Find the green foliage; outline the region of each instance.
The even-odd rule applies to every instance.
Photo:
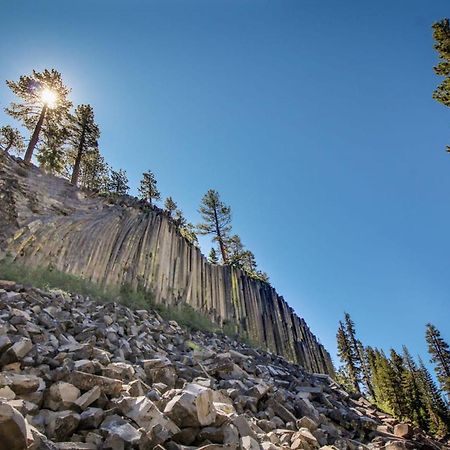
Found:
[[[177,205],[174,201],[170,195],[169,197],[167,197],[164,203],[164,208],[168,213],[171,218],[173,214],[177,209]]]
[[[436,89],[433,93],[433,98],[446,106],[450,106],[450,26],[449,19],[444,19],[433,24],[433,35],[435,42],[434,48],[437,50],[439,57],[439,63],[433,68],[436,74],[444,78],[440,85]],[[447,146],[447,151],[450,151],[450,146]]]
[[[183,213],[180,209],[176,209],[174,215],[173,219],[175,224],[178,228],[180,233],[187,241],[196,246],[198,246],[198,239],[196,234],[194,225],[186,220]]]
[[[20,102],[13,102],[4,110],[11,116],[19,121],[28,129],[33,132],[29,143],[25,157],[25,161],[30,161],[35,147],[39,143],[41,130],[46,130],[48,139],[51,134],[61,126],[67,118],[71,103],[67,98],[70,91],[63,83],[62,78],[60,73],[54,69],[38,72],[33,70],[32,74],[21,76],[17,82],[8,80],[7,85],[20,100]]]
[[[67,158],[67,154],[64,147],[68,134],[67,128],[53,124],[44,128],[42,133],[43,138],[39,146],[39,149],[37,155],[37,159],[41,167],[45,170],[55,175],[61,175],[64,171]]]
[[[167,320],[175,320],[178,324],[194,331],[216,332],[220,330],[217,325],[216,325],[204,315],[197,311],[189,305],[185,303],[180,303],[179,305],[171,306],[163,306],[157,305],[156,308],[163,318]]]
[[[215,249],[213,248],[211,248],[211,249],[208,256],[208,261],[212,264],[218,264],[219,261],[217,253]]]
[[[81,172],[79,180],[80,186],[84,188],[102,193],[108,192],[108,189],[111,183],[109,174],[111,173],[108,165],[98,150],[95,151],[91,151],[85,154],[81,165]]]
[[[439,330],[433,325],[429,323],[426,326],[426,341],[428,345],[428,351],[431,357],[431,362],[435,364],[435,371],[439,382],[443,390],[447,395],[450,401],[450,349],[448,343],[442,338]]]
[[[75,110],[74,114],[70,116],[68,123],[69,141],[71,148],[70,154],[71,156],[70,164],[72,168],[71,183],[77,185],[84,161],[90,153],[98,153],[98,140],[100,136],[100,131],[98,126],[95,122],[94,113],[92,106],[88,105],[79,105]]]
[[[143,173],[143,177],[140,182],[140,186],[138,190],[141,199],[148,201],[151,205],[154,200],[160,200],[160,193],[157,188],[157,182],[155,176],[152,171],[148,171]]]
[[[129,190],[128,182],[128,178],[125,170],[120,169],[117,171],[111,169],[110,175],[108,181],[108,192],[115,195],[126,195]]]
[[[352,387],[352,391],[360,393],[359,380],[359,370],[357,366],[357,357],[353,348],[351,338],[348,333],[346,328],[342,322],[339,322],[339,325],[336,337],[337,341],[338,355],[344,367],[344,371],[342,373],[348,375],[348,380],[346,384],[350,384]]]
[[[25,147],[23,138],[19,130],[8,125],[0,127],[0,149],[6,153],[13,149],[17,154],[21,154],[24,150]]]
[[[211,189],[204,195],[199,209],[203,222],[197,225],[197,232],[201,235],[214,235],[213,240],[219,244],[223,263],[227,265],[228,261],[226,247],[226,242],[229,238],[229,234],[231,230],[231,208],[223,203],[218,192]]]

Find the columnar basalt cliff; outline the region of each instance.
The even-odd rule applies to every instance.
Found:
[[[265,348],[299,363],[312,372],[333,373],[330,356],[312,333],[302,318],[298,317],[281,296],[268,284],[251,279],[241,271],[230,267],[210,264],[197,248],[185,240],[164,212],[156,208],[150,208],[129,197],[113,201],[77,189],[63,179],[44,174],[36,167],[27,165],[6,155],[0,155],[0,248],[3,253],[33,265],[48,266],[106,285],[115,286],[125,284],[152,292],[155,303],[170,305],[185,302],[209,317],[217,324],[235,324],[239,333],[250,338]]]

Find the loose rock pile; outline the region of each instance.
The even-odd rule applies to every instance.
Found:
[[[114,303],[100,304],[87,298],[57,291],[49,292],[17,285],[12,282],[0,281],[0,449],[90,450],[159,449],[222,449],[268,450],[281,448],[313,450],[406,449],[437,449],[445,447],[432,440],[421,431],[379,412],[363,398],[353,399],[328,376],[312,374],[278,356],[248,347],[221,335],[186,331],[173,321],[164,321],[156,312],[130,309]]]

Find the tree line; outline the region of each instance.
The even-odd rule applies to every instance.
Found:
[[[103,195],[122,196],[129,194],[129,181],[126,171],[122,169],[114,170],[105,160],[99,149],[100,128],[96,122],[93,107],[89,104],[81,104],[74,108],[69,96],[71,89],[64,84],[61,73],[54,69],[46,69],[41,72],[35,70],[29,75],[22,75],[17,81],[9,80],[5,82],[18,100],[11,103],[5,110],[8,115],[17,120],[30,135],[27,143],[19,130],[9,125],[0,127],[0,149],[7,153],[13,152],[21,156],[24,152],[24,161],[30,164],[34,156],[42,169],[52,174],[66,178],[74,185]],[[195,226],[186,219],[182,211],[171,196],[165,199],[163,208],[168,217],[178,228],[182,236],[192,244],[198,245],[197,235],[211,235],[213,244],[208,259],[213,264],[229,265],[240,269],[255,279],[268,282],[268,275],[257,268],[255,256],[251,251],[245,248],[239,236],[231,233],[231,208],[223,203],[218,192],[210,188],[202,199],[199,210],[203,222]],[[139,198],[151,207],[156,207],[155,202],[161,201],[161,195],[158,189],[155,174],[150,169],[142,174],[138,190]]]
[[[401,354],[391,348],[388,355],[382,350],[365,345],[357,338],[355,325],[349,314],[345,313],[344,320],[339,323],[337,334],[338,355],[342,363],[337,372],[337,378],[349,392],[366,395],[377,407],[403,421],[409,421],[431,434],[441,438],[450,436],[450,351],[448,343],[443,339],[439,330],[433,324],[427,324],[425,336],[431,361],[434,365],[436,375],[439,385],[437,385],[421,358],[416,362],[405,345]]]

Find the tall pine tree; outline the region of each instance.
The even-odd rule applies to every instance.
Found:
[[[169,197],[167,197],[164,203],[164,208],[168,213],[171,218],[173,214],[177,209],[177,205],[170,195]]]
[[[152,171],[148,170],[150,171],[143,173],[143,178],[141,179],[140,186],[138,190],[141,198],[147,201],[152,205],[153,200],[160,200],[160,193],[157,188],[157,182],[155,176]]]
[[[22,123],[32,134],[24,158],[25,162],[30,162],[35,148],[40,138],[42,129],[47,129],[47,135],[58,128],[66,119],[72,103],[68,100],[68,95],[70,91],[63,83],[62,78],[60,73],[54,69],[48,70],[47,69],[41,72],[33,71],[31,75],[22,75],[17,82],[10,80],[6,82],[8,86],[16,96],[20,98],[21,102],[13,102],[10,106],[5,109],[8,114]]]
[[[449,19],[444,19],[433,24],[433,35],[435,42],[434,46],[438,53],[439,57],[439,63],[433,68],[436,74],[444,78],[440,85],[436,89],[433,93],[433,98],[448,107],[450,106],[450,26]],[[450,151],[450,146],[447,146],[447,151]]]
[[[435,371],[438,379],[443,391],[445,392],[450,400],[450,351],[448,343],[442,338],[439,330],[433,325],[429,323],[426,327],[426,339],[428,346],[428,351],[431,357],[431,362],[435,363]]]
[[[79,105],[75,110],[74,114],[70,116],[68,128],[69,132],[69,141],[71,145],[74,158],[72,174],[71,175],[71,183],[77,186],[83,162],[89,152],[94,152],[98,151],[98,140],[100,136],[99,128],[94,119],[94,112],[91,105]]]
[[[201,235],[214,235],[213,240],[218,243],[222,257],[222,261],[224,264],[228,264],[228,258],[226,245],[231,229],[231,208],[223,203],[218,192],[214,190],[209,190],[202,199],[202,200],[199,210],[203,220],[202,224],[197,225],[197,232]]]
[[[337,339],[338,356],[343,364],[345,369],[344,373],[348,375],[349,379],[349,383],[353,388],[354,392],[361,393],[358,380],[359,378],[358,374],[358,370],[356,366],[356,357],[344,324],[340,321],[336,337]]]

